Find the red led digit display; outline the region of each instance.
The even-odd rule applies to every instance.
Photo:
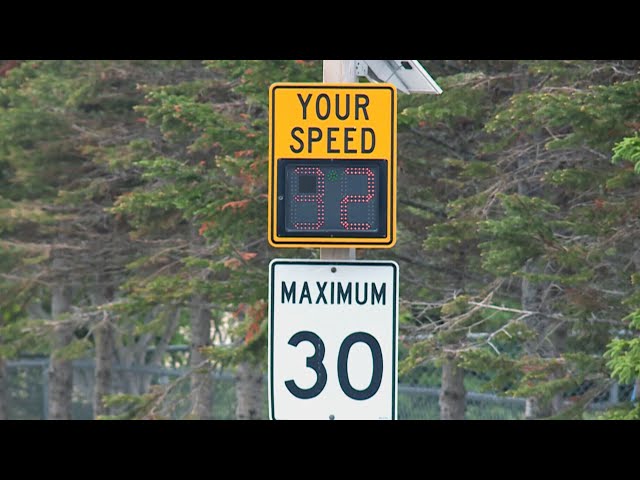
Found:
[[[299,166],[293,168],[292,183],[297,183],[296,189],[298,193],[294,195],[293,202],[292,217],[294,218],[293,227],[298,230],[318,230],[324,226],[325,221],[324,217],[325,203],[325,173],[318,167],[305,167]],[[303,210],[302,205],[306,203],[312,203],[312,213],[311,218],[296,218],[295,211]],[[312,217],[315,210],[315,219]]]
[[[386,236],[387,194],[386,162],[379,160],[311,160],[281,159],[278,163],[278,236],[319,237],[353,237],[374,238]]]
[[[345,175],[354,175],[366,176],[366,193],[358,195],[349,194],[344,196],[340,203],[340,223],[344,229],[353,231],[358,230],[369,231],[372,227],[371,223],[365,222],[358,223],[350,220],[349,210],[348,206],[350,203],[361,204],[367,204],[372,212],[375,209],[376,177],[371,167],[359,167],[355,168],[347,168],[343,170]]]

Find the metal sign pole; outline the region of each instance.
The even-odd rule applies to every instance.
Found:
[[[356,71],[355,60],[323,60],[323,83],[357,83],[357,78]],[[356,248],[320,248],[320,259],[331,260],[352,260],[356,259]]]

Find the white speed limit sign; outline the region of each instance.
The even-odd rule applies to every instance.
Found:
[[[398,264],[390,261],[340,261],[276,259],[270,263],[268,356],[269,364],[269,414],[271,419],[396,419],[397,395]]]

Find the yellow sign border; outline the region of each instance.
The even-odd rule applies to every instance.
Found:
[[[350,83],[299,83],[279,82],[271,85],[269,91],[269,149],[268,182],[268,243],[275,248],[391,248],[396,244],[397,181],[397,89],[393,84],[385,83],[372,84]],[[276,114],[276,91],[281,88],[294,89],[311,89],[315,91],[325,89],[354,90],[389,90],[391,94],[390,117],[390,130],[387,184],[387,203],[386,236],[377,238],[337,237],[281,236],[277,235],[277,160],[275,156],[275,137],[277,129],[275,124]],[[293,154],[286,157],[292,159],[306,159],[305,154]],[[362,156],[357,159],[348,159],[356,162],[360,160],[371,160],[373,156]],[[313,157],[308,160],[319,160]],[[374,158],[379,159],[379,153]],[[335,158],[346,158],[337,156]]]

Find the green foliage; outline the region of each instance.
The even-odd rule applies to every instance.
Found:
[[[602,420],[640,420],[640,403],[636,404],[637,405],[624,404],[614,408],[610,409],[599,415],[598,415],[597,419]]]
[[[468,303],[469,297],[465,295],[460,295],[451,301],[442,305],[440,310],[442,315],[447,316],[452,316],[459,315],[467,311],[469,307]]]
[[[445,224],[436,224],[428,228],[429,235],[424,242],[425,249],[430,250],[446,250],[462,246],[467,241],[474,239],[477,230],[476,223],[472,221],[467,221],[464,219],[455,219]]]
[[[93,351],[93,344],[86,338],[77,339],[77,337],[65,346],[54,351],[53,358],[60,360],[71,360],[85,358]]]
[[[157,400],[160,393],[158,387],[150,392],[142,395],[133,395],[120,393],[107,396],[103,398],[104,404],[109,408],[119,412],[120,413],[109,415],[105,415],[97,419],[102,420],[129,420],[145,418],[155,401]],[[154,417],[154,419],[162,419],[162,417]]]
[[[44,321],[40,319],[36,320],[28,319],[25,312],[21,309],[15,316],[6,318],[0,326],[0,357],[9,358],[15,358],[24,352],[32,354],[46,354],[50,352],[51,330],[45,326]]]
[[[631,383],[640,378],[640,339],[634,331],[640,330],[640,309],[635,309],[623,319],[628,322],[630,330],[625,338],[613,338],[607,346],[604,356],[607,360],[607,366],[610,370],[612,377],[623,383]],[[634,172],[640,174],[640,145],[637,134],[632,137],[624,138],[613,147],[614,154],[611,162],[629,161],[635,163]],[[622,408],[609,411],[602,417],[608,419],[640,419],[640,404],[636,404],[635,408],[628,405]],[[637,290],[629,295],[624,303],[630,306],[635,306],[639,304],[640,295],[637,289],[638,283],[638,272],[631,274],[631,283]]]
[[[480,298],[488,285],[501,285],[494,293],[503,293],[514,299],[511,313],[489,319],[454,303],[445,303],[460,328],[478,321],[481,340],[491,338],[491,344],[441,332],[408,346],[404,368],[409,370],[438,357],[444,349],[463,351],[464,369],[488,375],[487,387],[494,389],[509,388],[510,395],[529,395],[543,402],[572,390],[583,380],[603,384],[605,371],[601,359],[614,328],[610,319],[623,318],[628,300],[621,302],[620,291],[628,299],[635,298],[624,270],[632,264],[630,243],[637,233],[634,221],[638,210],[638,178],[624,162],[636,163],[638,108],[637,62],[589,61],[447,62],[443,68],[451,75],[437,78],[449,96],[404,99],[399,122],[411,130],[413,139],[426,151],[433,177],[447,177],[443,181],[425,176],[433,204],[440,201],[446,214],[426,217],[424,246],[432,270],[450,273],[424,274],[436,287],[428,291],[431,296],[438,288],[464,292],[464,296]],[[501,333],[488,337],[505,325],[512,335],[510,320],[520,308],[553,313],[556,318],[523,317],[521,344],[496,342],[509,337]],[[547,337],[554,321],[561,318],[568,333],[563,344],[550,353],[547,348],[556,341]],[[592,399],[583,396],[566,415],[577,418]],[[429,320],[437,323],[435,329],[446,329],[447,320],[429,312]],[[519,304],[520,289],[527,289],[527,307]],[[416,322],[416,328],[424,333],[426,324]],[[614,167],[609,160],[611,147],[614,151]],[[545,344],[543,356],[535,350]],[[571,355],[586,355],[580,362]]]
[[[429,96],[412,98],[407,99],[406,103],[412,103],[417,105],[400,106],[398,116],[398,127],[423,122],[422,126],[429,127],[441,122],[451,126],[463,123],[479,122],[486,113],[488,92],[484,89],[475,87],[484,80],[485,76],[480,72],[469,72],[437,80],[444,92],[435,98]]]
[[[622,383],[630,383],[636,378],[640,377],[640,338],[627,339],[615,338],[609,344],[605,356],[608,360],[607,365],[611,370],[611,375]]]
[[[615,339],[609,344],[609,348],[607,354],[611,359],[608,365],[611,369],[612,376],[623,381],[630,381],[639,376],[639,372],[638,363],[640,359],[640,342],[636,339],[628,341],[624,341],[620,339]]]
[[[553,244],[554,238],[552,227],[554,223],[552,214],[559,210],[556,206],[540,198],[514,195],[498,195],[506,214],[502,218],[495,220],[488,220],[480,224],[480,232],[487,240],[479,244],[484,268],[499,275],[509,275],[517,272],[525,263],[528,259],[537,257],[545,253],[547,246]]]
[[[292,61],[207,61],[194,77],[163,86],[143,85],[144,101],[133,109],[145,120],[146,127],[161,134],[163,143],[130,143],[127,165],[140,172],[141,184],[117,198],[111,212],[125,220],[135,229],[133,235],[138,239],[173,237],[172,247],[137,259],[128,266],[133,275],[124,286],[129,312],[142,311],[160,303],[187,306],[195,294],[216,303],[216,324],[233,342],[231,346],[216,345],[203,350],[216,365],[232,365],[241,361],[263,364],[266,352],[266,323],[259,313],[259,305],[266,306],[267,288],[266,215],[268,124],[267,111],[268,85],[276,81],[315,81],[321,80],[320,62]],[[187,251],[180,243],[185,241],[191,246]]]
[[[612,157],[612,162],[629,161],[634,163],[634,172],[640,174],[640,138],[637,134],[632,137],[624,138],[613,147],[614,154]]]
[[[260,60],[216,60],[204,62],[214,72],[223,73],[227,78],[240,80],[233,86],[233,91],[245,97],[250,104],[255,103],[265,108],[268,104],[268,91],[271,84],[275,82],[322,82],[322,61],[316,60],[272,60],[268,61]]]
[[[524,92],[513,96],[507,109],[494,117],[486,126],[488,132],[522,131],[528,133],[534,133],[542,123],[552,130],[567,129],[566,133],[557,135],[545,144],[548,149],[568,148],[584,144],[604,150],[612,148],[614,140],[622,137],[630,131],[629,124],[638,120],[638,111],[634,108],[632,99],[640,92],[640,80],[635,79],[607,85],[590,85],[585,88],[572,88],[552,87],[540,92]]]
[[[406,356],[399,361],[398,368],[398,374],[400,378],[409,378],[411,373],[415,371],[417,368],[434,361],[437,357],[434,353],[436,350],[437,342],[435,338],[431,336],[431,338],[417,342],[412,343],[409,347]]]
[[[468,350],[461,355],[461,366],[474,372],[484,374],[487,379],[478,388],[485,391],[506,392],[522,377],[518,371],[516,362],[511,356],[505,355],[496,355],[494,351],[487,348]]]
[[[577,167],[575,168],[559,169],[545,173],[545,182],[564,189],[573,191],[578,193],[592,188],[602,186],[602,173],[590,169]]]

